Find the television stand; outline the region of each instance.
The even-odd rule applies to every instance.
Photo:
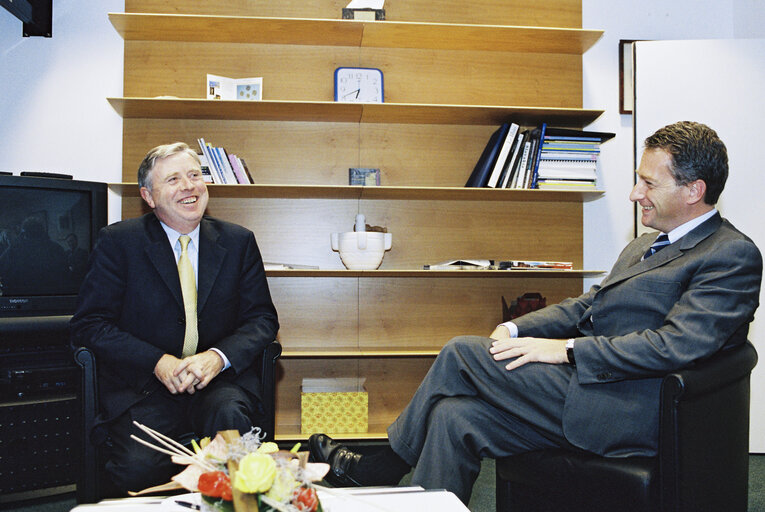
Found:
[[[73,363],[68,338],[68,316],[47,317],[0,318],[0,476],[0,504],[70,492],[74,491],[81,450],[80,443],[79,368]]]

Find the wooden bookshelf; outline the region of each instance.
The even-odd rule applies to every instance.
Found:
[[[126,13],[110,13],[112,23],[125,40],[125,78],[123,96],[107,99],[123,119],[123,180],[109,188],[121,196],[124,219],[145,213],[134,173],[148,149],[179,139],[195,146],[199,136],[246,159],[257,185],[211,185],[208,214],[244,225],[255,233],[265,261],[317,266],[321,270],[271,270],[266,273],[281,323],[279,339],[283,346],[277,389],[276,439],[300,439],[300,387],[303,378],[365,377],[369,396],[369,433],[337,436],[364,439],[380,438],[408,401],[443,344],[457,334],[489,334],[501,319],[501,296],[510,301],[527,291],[540,292],[551,304],[581,292],[583,278],[600,275],[598,270],[582,269],[582,203],[599,198],[604,192],[471,189],[463,186],[493,130],[504,121],[584,128],[603,112],[582,108],[582,54],[600,38],[602,31],[581,29],[581,0],[548,0],[522,5],[514,0],[480,0],[472,2],[417,0],[387,7],[388,22],[339,21],[339,8],[332,0],[268,2],[264,0],[204,3],[181,0],[126,0]],[[364,213],[369,224],[386,227],[393,235],[393,245],[377,271],[347,271],[329,245],[330,232],[351,231],[356,213]],[[379,67],[385,74],[385,104],[333,103],[332,74],[338,66]],[[464,258],[573,261],[574,271],[424,271],[422,264]],[[205,100],[206,73],[234,77],[263,76],[263,102]],[[383,187],[348,186],[348,167],[379,167]]]

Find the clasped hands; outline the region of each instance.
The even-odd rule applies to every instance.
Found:
[[[500,361],[515,358],[504,367],[509,371],[531,362],[539,362],[553,364],[563,364],[568,363],[566,351],[566,340],[558,339],[523,337],[512,338],[507,327],[500,325],[489,336],[494,340],[489,350],[495,360]]]
[[[208,350],[191,356],[180,359],[169,354],[164,354],[157,363],[154,370],[155,375],[172,394],[185,393],[191,394],[206,387],[212,379],[218,375],[223,368],[224,364],[220,355],[214,351]]]

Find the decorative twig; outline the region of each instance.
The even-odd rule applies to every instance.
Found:
[[[194,452],[171,438],[133,420],[133,424],[146,433],[170,449],[175,449],[187,455],[194,456]]]
[[[177,458],[180,463],[191,464],[195,464],[208,471],[215,471],[217,467],[174,440],[152,429],[134,421],[133,423],[140,429],[164,445],[168,449],[157,446],[134,435],[129,436],[134,440],[161,453],[164,453]]]

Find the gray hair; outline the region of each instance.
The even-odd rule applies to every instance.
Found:
[[[139,188],[144,187],[151,191],[152,183],[150,178],[150,174],[158,159],[162,159],[178,153],[186,153],[193,157],[197,163],[201,163],[199,157],[195,151],[191,149],[189,145],[183,142],[177,142],[170,144],[160,145],[150,150],[144,158],[138,169],[137,178]]]

